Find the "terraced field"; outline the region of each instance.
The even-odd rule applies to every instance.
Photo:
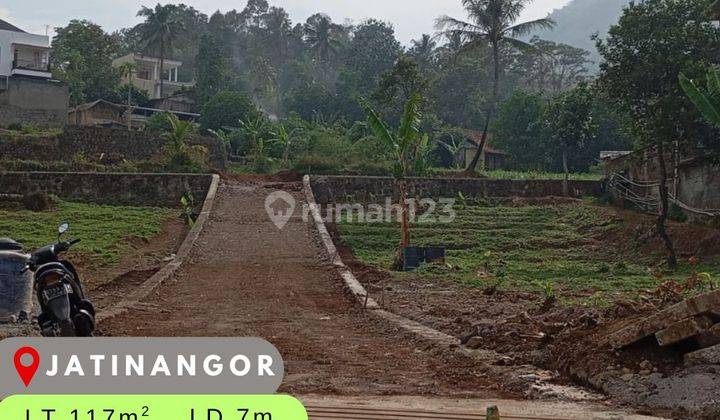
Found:
[[[654,288],[665,280],[658,266],[661,257],[643,249],[648,239],[630,229],[627,222],[612,208],[599,206],[589,202],[531,205],[508,202],[481,201],[456,206],[457,218],[450,224],[437,223],[417,224],[412,228],[413,244],[447,246],[446,266],[427,266],[412,274],[394,273],[394,277],[421,276],[442,279],[451,279],[464,285],[485,287],[492,285],[499,287],[559,294],[561,298],[591,298],[602,304],[609,294],[618,294]],[[346,220],[337,225],[342,241],[353,250],[356,258],[377,268],[384,269],[391,265],[398,239],[398,226],[394,223],[369,224]],[[674,275],[680,278],[690,274],[693,267],[686,263]],[[718,272],[716,263],[694,268],[702,271]]]

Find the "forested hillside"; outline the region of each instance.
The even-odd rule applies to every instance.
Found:
[[[596,32],[604,38],[610,26],[617,23],[623,8],[631,1],[627,0],[573,0],[564,7],[553,11],[549,16],[558,24],[554,30],[541,32],[536,35],[544,39],[567,44],[590,51],[592,60],[597,64],[600,58],[591,36]]]
[[[658,95],[678,91],[678,75],[683,70],[690,78],[702,76],[702,64],[685,68],[677,63],[714,63],[720,30],[707,21],[708,0],[647,0],[633,8],[622,8],[628,0],[576,0],[552,15],[557,27],[545,20],[522,21],[523,0],[502,0],[500,10],[483,2],[465,2],[465,13],[439,17],[434,33],[418,34],[407,48],[396,39],[393,23],[371,18],[354,24],[335,22],[320,11],[302,22],[292,21],[287,11],[264,0],[249,0],[243,9],[207,14],[186,5],[167,4],[139,10],[142,23],[110,34],[94,22],[73,20],[55,32],[52,61],[54,75],[69,84],[72,107],[102,98],[117,103],[146,104],[147,94],[124,83],[121,76],[134,73],[133,69],[112,67],[112,59],[133,52],[182,62],[179,79],[194,84],[185,93],[199,115],[199,132],[224,139],[233,153],[246,156],[259,172],[288,166],[302,172],[390,174],[396,166],[395,145],[386,143],[391,136],[378,134],[374,128],[394,128],[412,119],[423,140],[413,153],[420,156],[415,174],[426,174],[433,168],[457,169],[482,167],[476,145],[489,139],[490,146],[504,153],[503,166],[508,169],[585,172],[595,165],[602,150],[625,150],[649,137],[643,130],[658,123],[634,127],[632,122],[639,117],[609,101],[626,90],[608,92],[627,81],[628,73],[642,75],[642,81],[666,77]],[[670,106],[657,115],[688,133],[699,117],[683,94],[677,94]],[[668,74],[664,66],[648,69],[647,73],[624,71],[644,63],[635,57],[646,41],[657,41],[666,50],[657,57],[647,52],[651,64],[662,58],[678,68]],[[608,64],[589,63],[590,51],[599,56],[591,35],[595,32],[605,33],[616,24],[601,52]],[[167,130],[167,118],[158,113],[158,120],[148,123],[146,130]],[[670,17],[679,35],[663,41]],[[696,40],[684,36],[688,21],[698,27]],[[623,51],[625,39],[635,39],[640,45]],[[418,115],[402,118],[413,102]],[[690,110],[688,117],[676,118],[679,110]],[[600,84],[591,73],[597,73],[601,80],[619,79]],[[472,147],[474,158],[468,159],[465,149]],[[691,40],[704,48],[696,52]],[[652,28],[655,39],[647,38]]]

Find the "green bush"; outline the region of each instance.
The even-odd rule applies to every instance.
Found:
[[[218,93],[208,100],[202,110],[201,114],[200,123],[202,130],[219,130],[225,127],[239,127],[239,121],[248,121],[263,117],[262,113],[258,110],[250,99],[242,93],[229,91],[224,91]]]
[[[3,160],[0,164],[0,169],[8,171],[43,171],[48,170],[48,167],[44,164],[40,162],[32,160]]]
[[[159,134],[167,132],[172,129],[169,119],[172,114],[167,111],[161,111],[163,112],[156,113],[149,117],[146,121],[143,128],[144,131],[155,134]]]
[[[343,172],[343,163],[336,159],[323,156],[306,154],[299,157],[293,164],[292,169],[300,173],[307,174],[327,175],[340,174]]]

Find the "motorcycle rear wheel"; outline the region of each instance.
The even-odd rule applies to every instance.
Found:
[[[59,322],[60,332],[60,336],[63,337],[75,337],[76,335],[75,325],[71,319],[67,319],[69,320],[61,321]]]

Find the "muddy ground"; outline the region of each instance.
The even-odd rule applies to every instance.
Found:
[[[497,369],[521,372],[530,364],[561,372],[553,379],[560,384],[580,383],[601,389],[617,398],[602,402],[608,407],[623,401],[634,407],[650,406],[646,413],[673,415],[653,398],[700,413],[692,405],[674,401],[667,397],[681,398],[680,381],[662,382],[675,376],[671,367],[677,364],[678,354],[671,352],[660,357],[644,353],[643,347],[623,355],[593,349],[594,339],[619,320],[648,313],[653,307],[640,305],[602,312],[554,307],[541,311],[542,299],[530,294],[460,288],[452,284],[432,283],[419,279],[394,283],[386,274],[356,262],[347,248],[343,255],[361,279],[374,286],[371,290],[390,310],[458,337],[474,332],[474,344],[508,355],[492,367],[446,348],[436,348],[371,317],[354,305],[318,243],[313,224],[302,221],[299,209],[283,231],[270,224],[264,209],[264,197],[279,188],[290,192],[302,203],[301,185],[293,173],[269,178],[225,175],[212,213],[190,257],[172,281],[166,282],[132,311],[101,323],[98,334],[109,336],[260,336],[276,344],[286,363],[286,376],[280,391],[295,394],[330,396],[417,396],[462,398],[538,398],[541,394],[528,394],[529,383],[507,382]],[[136,252],[126,257],[115,272],[82,267],[84,275],[97,279],[89,293],[102,310],[118,302],[125,294],[153,274],[172,256],[185,234],[185,227],[171,222],[158,239],[136,246]],[[708,396],[720,389],[716,378],[703,370],[701,378],[684,376],[685,394],[706,387]],[[651,362],[650,374],[636,370],[641,360]],[[689,411],[675,411],[680,418]],[[628,397],[630,387],[637,391]]]
[[[680,297],[648,291],[639,299],[616,302],[606,309],[583,306],[568,306],[547,302],[543,296],[534,293],[462,286],[454,282],[420,275],[397,279],[387,271],[372,267],[356,259],[352,251],[341,240],[334,226],[329,228],[344,261],[377,301],[391,311],[454,336],[468,347],[494,350],[508,357],[507,363],[513,365],[534,365],[558,373],[554,379],[557,383],[582,385],[602,392],[617,400],[640,408],[642,412],[681,418],[720,418],[720,367],[712,366],[683,368],[683,354],[698,348],[691,340],[669,348],[660,348],[653,338],[619,351],[613,351],[604,342],[604,336],[629,323],[647,316],[676,302]],[[681,257],[695,256],[706,257],[718,254],[720,233],[715,229],[673,223],[672,229]],[[617,233],[605,239],[609,245],[622,248],[637,228]],[[618,209],[619,214],[632,219],[635,228],[649,224],[649,218]],[[657,252],[657,246],[649,241],[643,252],[649,256]]]
[[[292,393],[329,393],[343,395],[375,395],[398,394],[458,396],[511,396],[471,360],[413,341],[393,328],[374,321],[349,301],[335,272],[317,246],[314,229],[299,217],[300,210],[282,231],[269,222],[264,206],[265,197],[280,185],[227,180],[220,188],[213,212],[189,260],[185,262],[175,280],[164,284],[138,309],[100,324],[101,333],[110,336],[258,336],[266,338],[277,346],[285,360],[286,376],[281,391]],[[301,183],[282,185],[302,203]]]

